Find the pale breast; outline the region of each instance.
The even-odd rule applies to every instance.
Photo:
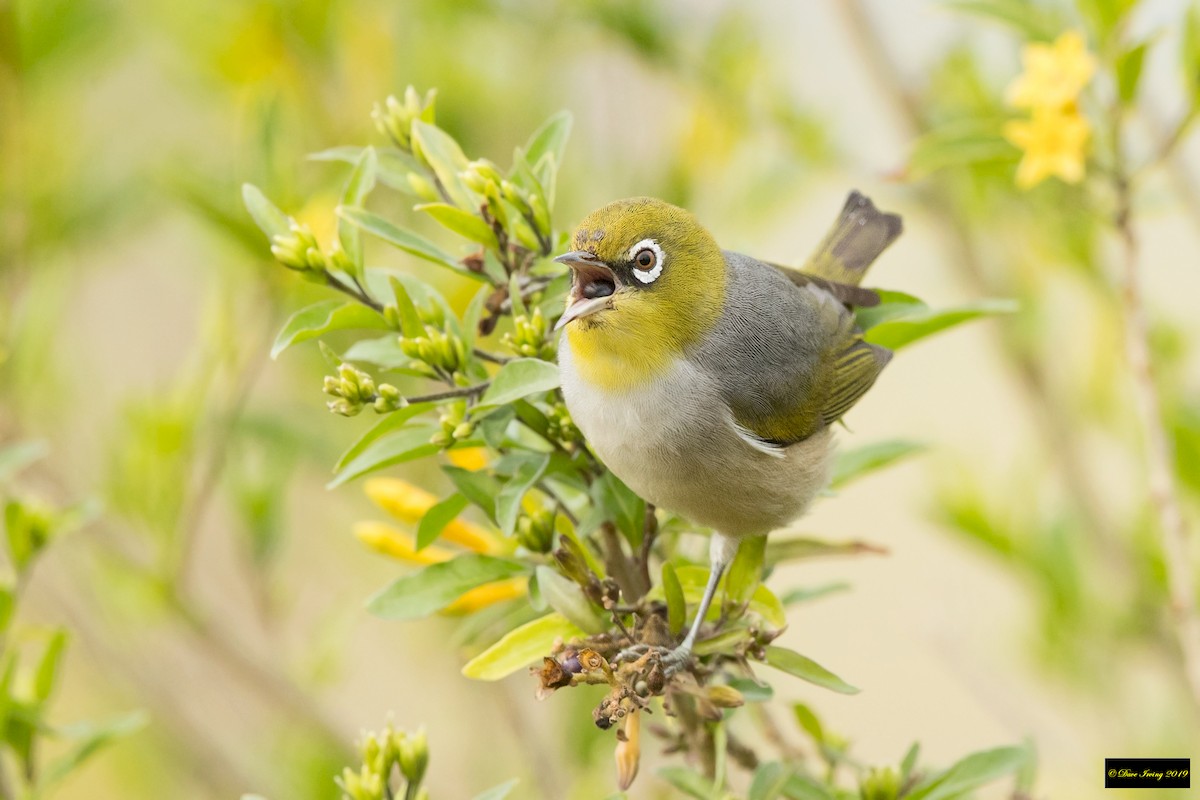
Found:
[[[618,391],[604,390],[585,381],[575,368],[569,343],[564,336],[559,354],[563,394],[573,418],[603,462],[641,497],[692,521],[733,537],[768,533],[798,518],[826,481],[830,434],[827,429],[774,455],[753,446],[738,434],[728,408],[716,386],[701,369],[683,359],[676,360],[665,373],[637,387]]]

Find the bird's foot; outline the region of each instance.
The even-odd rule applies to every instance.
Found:
[[[662,666],[665,674],[669,678],[690,664],[692,659],[692,651],[690,647],[680,646],[671,648],[659,645],[641,644],[636,644],[622,650],[613,659],[614,663],[632,662],[649,657],[656,657]]]

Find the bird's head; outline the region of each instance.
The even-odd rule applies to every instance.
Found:
[[[653,198],[634,198],[613,202],[589,214],[575,230],[572,250],[555,259],[571,267],[573,278],[566,309],[559,320],[580,370],[594,381],[608,386],[629,385],[658,371],[714,327],[725,303],[726,275],[723,254],[713,237],[685,210]]]

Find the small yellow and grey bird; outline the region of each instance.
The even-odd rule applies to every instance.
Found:
[[[655,198],[633,198],[610,203],[584,218],[573,235],[573,250],[556,258],[574,273],[566,308],[556,327],[566,329],[559,351],[562,391],[573,419],[607,467],[645,500],[714,531],[710,548],[711,573],[702,602],[683,642],[664,658],[673,671],[686,663],[721,576],[744,537],[764,536],[796,520],[827,482],[831,451],[831,428],[873,384],[892,352],[862,340],[851,307],[878,304],[878,295],[858,286],[868,266],[901,232],[900,217],[879,212],[868,198],[853,191],[835,225],[802,271],[781,267],[722,249],[691,213]]]

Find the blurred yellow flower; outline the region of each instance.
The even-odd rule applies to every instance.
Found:
[[[1004,137],[1025,152],[1016,172],[1016,185],[1023,189],[1030,189],[1049,176],[1056,176],[1068,183],[1077,183],[1083,178],[1085,170],[1085,152],[1090,133],[1090,125],[1074,106],[1064,108],[1039,108],[1034,110],[1030,119],[1009,121],[1004,128]]]
[[[447,451],[446,456],[452,465],[471,471],[477,471],[487,466],[487,449],[482,447],[471,447],[454,449]]]
[[[387,523],[367,520],[357,523],[353,530],[356,537],[374,551],[400,561],[426,566],[452,560],[461,552],[431,544],[418,551],[413,536]],[[390,478],[376,478],[366,481],[365,492],[378,505],[398,520],[416,525],[438,501],[434,495],[403,480]],[[486,584],[466,592],[443,610],[444,614],[457,615],[473,613],[491,605],[526,595],[528,588],[524,578],[512,578]],[[485,528],[456,518],[446,525],[441,535],[442,539],[477,553],[494,554],[505,550],[502,540]]]
[[[1096,59],[1087,51],[1083,35],[1076,31],[1066,31],[1051,44],[1032,43],[1025,46],[1022,53],[1024,71],[1010,84],[1007,95],[1008,103],[1019,108],[1058,108],[1074,103],[1097,69]]]
[[[438,501],[434,495],[403,480],[391,478],[374,478],[367,480],[364,489],[369,498],[385,511],[400,521],[416,525]],[[495,553],[503,549],[497,537],[479,525],[461,519],[454,519],[446,525],[441,535],[442,539],[480,553]]]

